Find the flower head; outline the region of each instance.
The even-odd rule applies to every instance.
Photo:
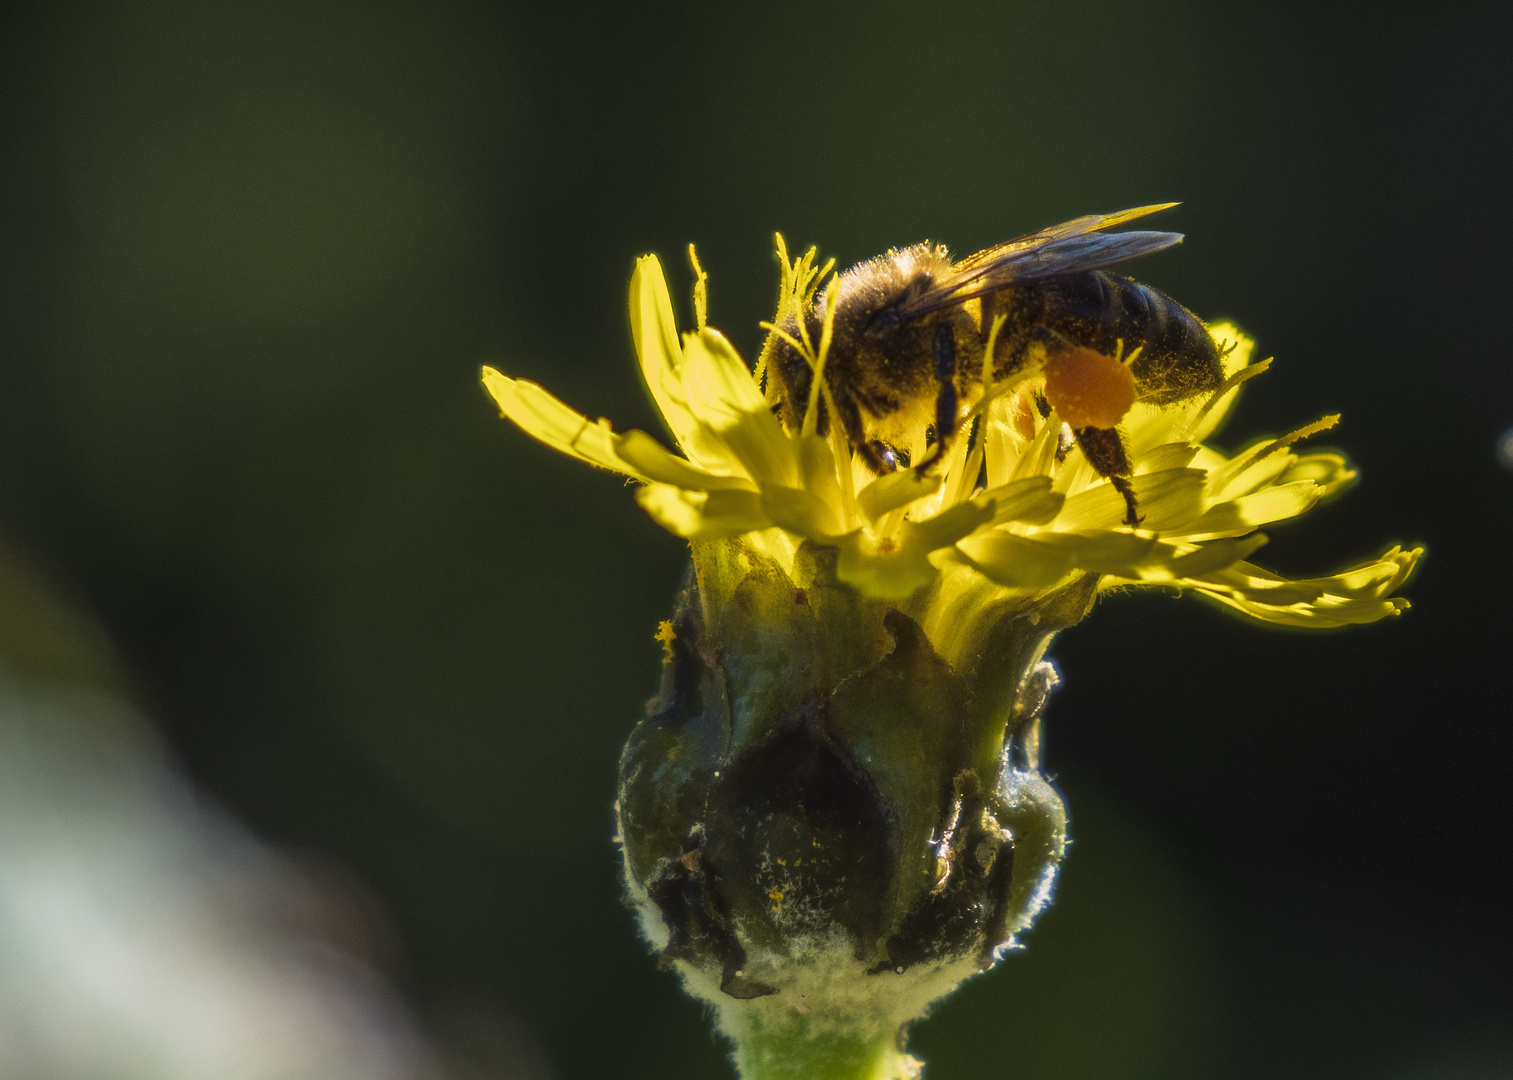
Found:
[[[1230,411],[1244,382],[1268,369],[1270,360],[1252,363],[1253,342],[1228,323],[1209,327],[1224,352],[1225,383],[1212,394],[1167,405],[1136,401],[1122,418],[1142,518],[1138,528],[1126,524],[1125,499],[1082,455],[1059,413],[1047,409],[1045,376],[987,389],[960,417],[971,437],[956,440],[944,460],[928,472],[905,468],[876,477],[834,423],[820,434],[829,388],[816,377],[799,430],[785,430],[764,393],[762,371],[752,372],[720,332],[704,324],[704,274],[698,274],[698,327],[680,335],[661,266],[654,255],[638,261],[631,283],[630,314],[644,380],[683,454],[677,455],[643,432],[614,433],[607,420],[592,422],[537,385],[484,368],[484,383],[506,417],[557,450],[641,482],[635,497],[659,525],[694,542],[746,537],[746,544],[788,567],[804,541],[837,549],[837,578],[866,596],[902,602],[929,585],[949,596],[968,589],[1026,602],[1080,575],[1096,575],[1101,591],[1151,584],[1190,590],[1257,619],[1293,625],[1328,626],[1374,621],[1408,606],[1394,595],[1421,553],[1394,547],[1376,559],[1326,577],[1288,581],[1246,561],[1266,540],[1259,527],[1302,514],[1355,478],[1343,457],[1330,452],[1296,453],[1294,444],[1335,424],[1333,415],[1227,456],[1203,444]],[[813,302],[819,276],[811,252],[790,262],[778,239],[783,278],[775,326]],[[829,325],[819,341],[791,341],[822,375],[829,343]],[[1076,395],[1050,395],[1068,409]]]

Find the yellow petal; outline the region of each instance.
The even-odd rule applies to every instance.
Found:
[[[1134,471],[1139,474],[1144,474],[1188,467],[1201,449],[1197,445],[1183,441],[1162,444],[1139,456],[1134,463]]]
[[[1328,490],[1308,480],[1265,488],[1252,494],[1217,504],[1179,530],[1182,539],[1196,541],[1247,533],[1262,525],[1301,515],[1318,502]]]
[[[845,518],[846,511],[835,457],[827,440],[813,433],[799,436],[795,441],[801,485],[833,510],[837,534],[849,530]]]
[[[1209,326],[1209,331],[1222,351],[1229,349],[1223,360],[1223,369],[1226,380],[1231,380],[1244,371],[1251,378],[1250,369],[1257,368],[1253,375],[1262,374],[1270,364],[1269,359],[1253,366],[1250,361],[1254,350],[1254,341],[1229,322]],[[1214,433],[1231,412],[1239,396],[1244,379],[1237,380],[1212,403],[1204,401],[1199,410],[1202,414],[1185,434],[1192,442],[1201,442]]]
[[[1235,500],[1235,504],[1246,521],[1256,526],[1300,515],[1310,509],[1322,497],[1324,490],[1311,481],[1304,480],[1277,486],[1273,486]]]
[[[1041,424],[1035,437],[1023,451],[1017,462],[1009,480],[1015,480],[1037,475],[1051,476],[1063,425],[1053,411]]]
[[[1399,614],[1409,606],[1407,599],[1394,597],[1383,600],[1365,600],[1334,597],[1325,597],[1316,602],[1295,604],[1290,606],[1276,606],[1252,601],[1225,593],[1200,588],[1195,590],[1200,595],[1253,618],[1277,624],[1309,628],[1326,628],[1375,622],[1383,618]]]
[[[1170,562],[1169,569],[1174,578],[1192,578],[1218,571],[1242,561],[1266,544],[1268,539],[1265,535],[1257,533],[1245,537],[1230,539],[1219,539],[1202,545],[1195,551],[1182,555]]]
[[[982,573],[999,583],[1012,588],[1041,588],[1054,583],[1074,571],[1096,573],[1113,579],[1112,583],[1179,583],[1179,579],[1227,567],[1239,561],[1266,542],[1261,536],[1219,542],[1196,549],[1136,534],[1117,532],[1083,534],[1039,533],[1026,537],[995,530],[968,537],[956,546]]]
[[[1163,545],[1154,538],[1128,533],[1106,532],[1087,535],[1056,533],[1048,537],[1052,542],[1067,548],[1077,569],[1139,579],[1141,565],[1157,560],[1171,551],[1170,545]]]
[[[1208,328],[1221,350],[1230,349],[1222,362],[1225,383],[1214,393],[1198,396],[1183,402],[1161,406],[1139,403],[1130,411],[1121,427],[1125,433],[1131,454],[1138,458],[1160,443],[1176,441],[1197,443],[1207,438],[1219,427],[1237,400],[1242,384],[1268,369],[1271,361],[1249,364],[1254,344],[1230,324],[1219,324]]]
[[[701,330],[687,333],[683,338],[683,381],[688,388],[690,404],[702,414],[707,410],[727,410],[733,413],[770,411],[751,373],[732,345],[719,331],[707,327]]]
[[[768,408],[749,372],[726,340],[717,331],[707,330],[684,337],[684,382],[691,409],[717,443],[721,454],[734,458],[760,487],[798,485],[796,456],[790,440]]]
[[[1172,575],[1162,568],[1179,556],[1182,549],[1147,535],[1104,531],[1081,533],[1042,531],[1025,537],[995,529],[982,531],[960,541],[957,546],[986,575],[1003,585],[1018,588],[1036,588],[1049,585],[1075,570],[1139,580],[1149,577],[1164,580]]]
[[[1055,519],[1065,503],[1065,496],[1053,490],[1050,477],[1032,476],[987,490],[972,501],[985,505],[991,502],[996,509],[990,523],[996,525],[1014,522],[1042,525]]]
[[[802,488],[772,485],[763,487],[760,496],[765,515],[775,524],[793,534],[820,542],[833,543],[844,530],[835,505],[827,503],[812,492]]]
[[[917,547],[901,548],[879,548],[868,540],[864,530],[858,529],[841,540],[837,562],[837,577],[866,596],[887,600],[905,600],[933,580],[937,572],[928,557],[929,553]]]
[[[1229,464],[1214,473],[1211,491],[1214,498],[1224,498],[1255,490],[1261,482],[1277,474],[1276,457],[1297,441],[1337,426],[1340,416],[1333,414],[1299,428],[1277,439],[1262,442],[1236,456]],[[1291,454],[1281,459],[1284,467],[1292,461]]]
[[[677,535],[692,539],[722,539],[770,527],[771,523],[763,512],[760,499],[756,492],[742,489],[717,490],[707,493],[689,492],[668,484],[652,483],[635,491],[637,501],[657,523]]]
[[[635,491],[635,498],[645,511],[662,527],[679,536],[690,537],[698,533],[702,524],[702,508],[707,499],[705,495],[687,492],[670,484],[652,483]]]
[[[1053,584],[1072,572],[1073,560],[1068,548],[997,530],[990,530],[963,539],[957,546],[969,563],[992,581],[1009,588],[1042,588]]]
[[[928,559],[932,552],[949,547],[984,524],[992,515],[993,507],[963,503],[922,522],[903,522],[895,535],[878,540],[867,535],[866,530],[857,530],[840,539],[837,566],[837,577],[867,595],[883,599],[902,600],[933,580],[938,572]]]
[[[670,297],[660,263],[654,254],[637,260],[631,281],[629,309],[634,344],[646,384],[655,402],[680,444],[687,450],[697,434],[694,417],[687,407],[681,387],[681,351]]]
[[[645,478],[693,491],[705,491],[740,488],[755,490],[754,486],[746,477],[714,474],[698,468],[667,450],[647,434],[638,430],[633,430],[613,438],[612,445],[617,456],[635,469]]]
[[[670,298],[660,264],[655,256],[646,256],[638,260],[631,282],[629,307],[634,341],[646,385],[677,443],[695,466],[720,474],[739,472],[740,464],[691,404],[687,388],[684,384],[685,364]]]
[[[1134,476],[1132,482],[1144,520],[1140,527],[1149,531],[1173,531],[1196,519],[1204,510],[1203,495],[1208,481],[1203,470],[1178,468]],[[1079,531],[1119,527],[1128,512],[1123,497],[1109,483],[1101,483],[1068,498],[1057,520],[1058,530]]]
[[[607,421],[592,422],[535,383],[505,376],[491,367],[484,367],[482,377],[484,385],[500,409],[502,416],[511,420],[529,435],[563,453],[594,465],[644,480],[645,476],[618,455],[614,445],[615,437]]]
[[[996,506],[989,499],[986,503],[971,502],[959,504],[920,522],[904,522],[900,530],[900,535],[904,543],[917,545],[931,551],[950,546],[989,522],[996,512]]]
[[[1018,398],[1014,396],[998,397],[991,403],[986,418],[984,446],[987,470],[987,487],[1000,487],[1011,479],[1011,470],[1017,465],[1020,452],[1026,442],[1011,426]]]
[[[1209,491],[1211,500],[1218,501],[1232,499],[1257,491],[1274,482],[1296,462],[1296,457],[1289,452],[1277,452],[1252,461],[1248,467],[1237,469],[1249,454],[1253,459],[1255,447],[1251,447],[1225,462],[1211,472]],[[1270,440],[1263,440],[1258,446],[1265,446]]]
[[[1237,539],[1222,539],[1200,547],[1154,540],[1149,550],[1142,554],[1132,549],[1130,553],[1137,556],[1120,566],[1117,557],[1101,564],[1101,571],[1107,578],[1099,587],[1110,588],[1140,584],[1169,584],[1181,586],[1191,584],[1187,579],[1226,568],[1235,564],[1267,542],[1265,535],[1254,534]],[[1083,569],[1100,569],[1091,559],[1078,559],[1079,567]]]
[[[938,476],[924,476],[912,469],[902,469],[877,478],[869,483],[857,493],[858,506],[868,521],[874,523],[893,510],[930,495],[940,488],[942,481]]]
[[[1221,592],[1235,599],[1271,607],[1283,608],[1321,604],[1334,608],[1343,600],[1379,601],[1400,587],[1411,573],[1422,553],[1422,549],[1407,551],[1395,546],[1378,559],[1368,561],[1331,576],[1291,581],[1251,564],[1242,562],[1219,571],[1198,576],[1190,583],[1208,591]]]
[[[1277,479],[1278,484],[1308,479],[1323,488],[1326,496],[1333,494],[1356,479],[1356,474],[1350,467],[1345,458],[1337,454],[1326,452],[1297,456]]]

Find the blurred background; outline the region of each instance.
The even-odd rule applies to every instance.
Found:
[[[1509,347],[1509,8],[1128,3],[524,4],[437,1],[17,3],[0,20],[0,1077],[415,1077],[542,1080],[732,1075],[702,1016],[644,951],[619,897],[610,808],[618,749],[658,680],[656,629],[687,557],[612,478],[557,456],[502,423],[477,384],[481,362],[542,381],[585,412],[656,430],[633,364],[623,297],[634,257],[659,251],[686,297],[685,244],[695,240],[711,279],[711,320],[752,356],[776,292],[772,231],[847,263],[926,237],[966,251],[1084,213],[1184,199],[1157,223],[1189,239],[1134,271],[1207,318],[1235,318],[1276,361],[1219,439],[1228,447],[1332,413],[1363,483],[1273,539],[1258,561],[1292,575],[1330,572],[1399,541],[1429,545],[1405,618],[1337,633],[1277,632],[1159,593],[1112,598],[1054,648],[1066,685],[1051,707],[1047,755],[1072,808],[1075,838],[1059,900],[1019,952],[915,1030],[931,1078],[1486,1078],[1513,1075],[1513,814],[1509,805],[1513,475],[1497,448],[1513,417]]]

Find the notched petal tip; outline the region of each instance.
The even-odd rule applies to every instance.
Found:
[[[1208,598],[1261,621],[1301,627],[1325,628],[1368,623],[1399,614],[1410,605],[1405,598],[1390,595],[1406,583],[1424,552],[1422,547],[1406,550],[1396,545],[1377,559],[1369,560],[1327,577],[1291,581],[1242,561],[1220,571],[1194,577],[1183,582]]]

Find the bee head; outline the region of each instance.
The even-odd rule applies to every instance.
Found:
[[[939,318],[916,320],[906,317],[907,304],[929,288],[952,265],[945,247],[921,244],[895,250],[851,267],[837,278],[832,300],[821,290],[803,313],[789,313],[770,337],[764,353],[765,390],[769,404],[787,429],[796,430],[803,418],[812,388],[812,363],[790,342],[806,336],[811,343],[820,341],[827,314],[827,302],[834,302],[833,335],[828,349],[825,376],[837,417],[830,417],[831,407],[821,400],[817,427],[822,436],[837,419],[854,450],[879,474],[906,467],[927,451],[926,428],[935,418],[940,387],[930,346]]]
[[[874,340],[886,338],[898,331],[905,321],[901,313],[906,304],[930,288],[939,275],[950,269],[950,255],[944,247],[923,243],[904,248],[893,249],[882,255],[858,264],[841,274],[837,296],[837,331],[847,330],[858,336]]]
[[[862,332],[864,336],[875,339],[884,338],[896,333],[902,321],[900,314],[900,301],[895,301],[872,314],[863,325]]]

